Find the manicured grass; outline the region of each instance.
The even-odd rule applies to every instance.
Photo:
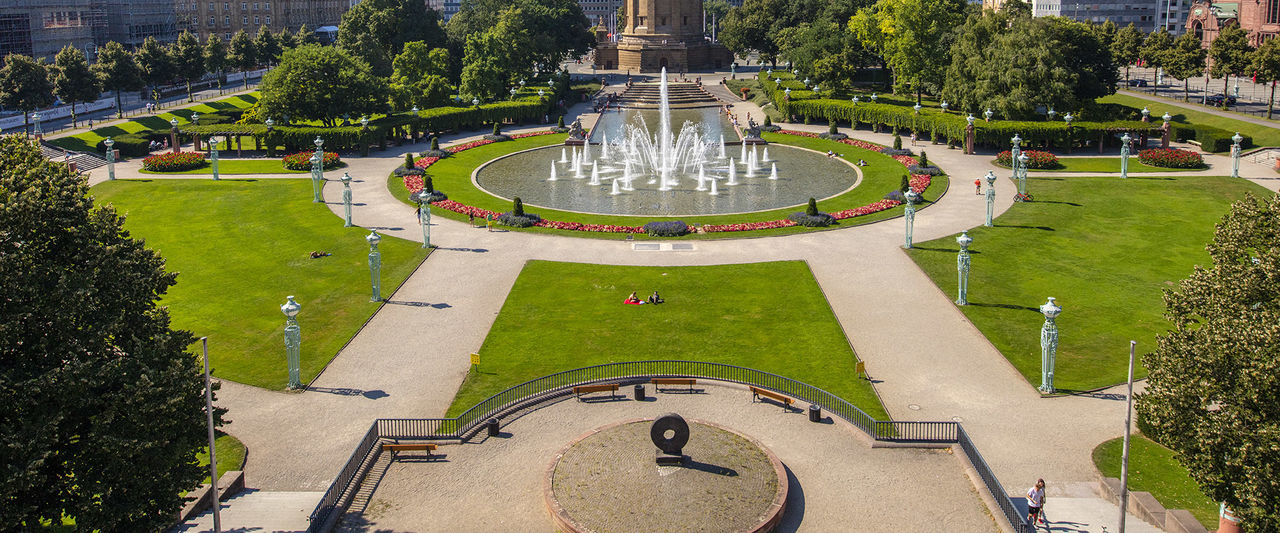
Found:
[[[1031,173],[1044,172],[1120,173],[1120,161],[1118,156],[1114,157],[1059,157],[1060,168],[1050,169],[1030,169]],[[1167,168],[1150,166],[1140,163],[1135,155],[1129,159],[1128,173],[1174,172],[1203,170],[1201,169]],[[1010,168],[992,161],[992,163],[1005,168]]]
[[[1210,530],[1218,527],[1218,505],[1200,491],[1195,481],[1191,478],[1187,469],[1178,462],[1173,451],[1141,435],[1133,435],[1130,442],[1128,490],[1149,492],[1167,509],[1184,509],[1190,511],[1200,523]],[[1102,443],[1093,450],[1093,462],[1105,477],[1120,478],[1123,438],[1117,438]]]
[[[1258,146],[1280,146],[1280,129],[1185,108],[1171,105],[1162,98],[1143,98],[1122,94],[1113,94],[1097,100],[1103,103],[1117,103],[1140,109],[1145,106],[1151,110],[1153,119],[1167,111],[1173,118],[1173,122],[1210,126],[1229,131],[1238,132],[1252,137],[1254,144]],[[1179,104],[1181,94],[1179,90]]]
[[[164,180],[113,180],[93,187],[99,204],[112,204],[127,217],[125,228],[164,256],[168,270],[181,273],[162,303],[168,307],[175,326],[209,338],[213,371],[221,378],[272,389],[284,388],[288,381],[283,339],[284,319],[278,308],[292,294],[303,307],[297,318],[302,330],[301,373],[304,384],[314,378],[380,305],[370,302],[367,229],[345,228],[324,204],[312,203],[312,187],[309,179],[237,180]],[[427,255],[421,244],[385,236],[381,242],[383,296],[391,294]],[[332,256],[311,260],[310,251],[330,251]]]
[[[795,261],[695,267],[640,267],[530,261],[520,274],[481,348],[479,371],[468,374],[447,414],[452,417],[493,394],[525,381],[560,371],[612,362],[671,359],[724,363],[766,371],[814,385],[842,397],[878,419],[888,419],[869,383],[855,374],[857,358],[806,263]],[[632,290],[643,298],[656,289],[667,303],[635,306],[621,303]]]
[[[50,144],[72,151],[97,153],[96,144],[107,137],[149,130],[169,131],[172,127],[168,120],[177,117],[180,125],[189,124],[189,117],[194,113],[204,114],[231,108],[250,108],[257,100],[257,92],[234,96],[220,100],[192,105],[149,116],[136,118],[116,125],[97,128],[83,133],[49,140]]]
[[[285,169],[280,159],[224,159],[220,158],[219,163],[219,175],[256,174],[309,174],[309,170],[300,171]],[[144,174],[172,175],[177,174],[199,174],[212,175],[212,165],[207,165],[197,169],[174,172],[156,172],[144,170],[139,171]]]
[[[465,151],[436,163],[428,169],[436,189],[445,192],[450,199],[465,204],[500,212],[510,211],[512,205],[508,202],[490,195],[471,184],[471,173],[477,166],[503,155],[523,150],[562,143],[566,135],[544,135],[485,145]],[[858,207],[879,201],[885,194],[898,188],[906,168],[889,156],[837,142],[798,136],[765,133],[765,139],[771,142],[812,149],[824,153],[830,150],[841,154],[844,159],[855,162],[862,158],[869,164],[861,168],[864,176],[860,185],[851,191],[819,203],[820,210],[831,212]],[[690,224],[720,224],[767,221],[784,219],[798,208],[786,208],[745,214],[673,217],[631,217],[587,214],[539,208],[529,208],[547,220],[635,226],[656,220],[682,220]],[[719,239],[779,235],[822,230],[797,226],[787,228],[742,232],[691,234],[681,238],[692,239]],[[532,227],[516,230],[594,238],[624,239],[625,235]],[[902,206],[873,214],[844,220],[833,228],[855,226],[901,215]],[[945,192],[948,182],[945,176],[935,176],[924,196],[925,207]],[[401,178],[393,174],[388,177],[388,188],[393,195],[408,205],[413,205]],[[432,214],[456,220],[466,220],[467,216],[441,209],[433,209]]]
[[[225,433],[217,432],[215,439],[215,447],[217,455],[217,469],[219,476],[229,471],[241,470],[245,464],[246,449],[243,443],[234,437]],[[207,469],[209,464],[208,447],[206,446],[198,453],[197,458],[201,467]],[[206,475],[202,483],[210,483],[210,477]]]
[[[1037,201],[1015,204],[989,228],[979,226],[968,233],[973,237],[969,301],[961,310],[1033,385],[1039,386],[1041,368],[1040,329],[1044,319],[1037,309],[1052,295],[1063,309],[1057,320],[1060,336],[1054,384],[1061,390],[1088,390],[1120,383],[1126,379],[1128,340],[1138,340],[1139,354],[1154,348],[1155,335],[1168,329],[1161,295],[1209,259],[1204,249],[1219,219],[1229,211],[1230,203],[1249,193],[1271,195],[1263,188],[1245,180],[1220,177],[1100,178],[1096,177],[1030,178],[1027,189]],[[918,244],[909,254],[945,293],[954,297],[956,280],[956,235]],[[1006,180],[999,185],[1008,195],[1012,185]],[[1138,367],[1139,377],[1145,376],[1145,369]]]

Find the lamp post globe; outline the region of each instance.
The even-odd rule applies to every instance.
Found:
[[[518,91],[515,87],[513,87],[509,90],[511,96],[513,100]]]
[[[851,98],[851,101],[853,105],[857,105],[858,104],[860,99],[859,98],[858,96],[855,96]]]
[[[416,105],[411,108],[411,113],[415,114],[415,115],[419,113],[419,109]]]
[[[1149,118],[1150,112],[1148,108],[1144,107],[1141,111],[1142,116],[1144,121],[1145,121]]]
[[[971,113],[966,116],[966,121],[968,126],[972,126],[975,122],[975,118]]]
[[[1048,119],[1052,121],[1054,117],[1057,113],[1052,107],[1050,107],[1047,112]]]
[[[920,111],[922,107],[920,104],[916,104],[912,107],[914,114],[919,114]]]
[[[360,120],[360,121],[362,128],[367,128],[369,121],[368,117],[364,115],[363,114]]]
[[[168,122],[170,123],[172,128],[176,129],[178,125],[178,119],[175,117]]]
[[[43,136],[40,120],[41,116],[38,112],[34,112],[31,114],[31,118],[34,123],[34,127],[35,135],[39,138]]]
[[[985,120],[989,122],[994,115],[994,113],[992,109],[991,108],[987,108],[983,113]]]
[[[879,96],[875,93],[873,93],[870,97],[873,103],[877,101],[878,97]]]
[[[818,93],[820,92],[820,86],[815,84],[813,88],[813,92]]]
[[[321,149],[324,143],[323,139],[321,137],[317,136],[313,141],[313,143],[316,147],[317,151]]]
[[[1011,142],[1014,147],[1019,148],[1022,141],[1020,135],[1016,134],[1015,135],[1012,139],[1011,137]]]
[[[273,129],[275,122],[272,118],[268,117],[264,122],[264,124],[268,129],[269,130]]]
[[[478,107],[479,103],[480,103],[478,99],[479,98],[473,98],[473,100],[471,102],[474,107]]]
[[[1067,126],[1070,126],[1071,122],[1076,118],[1069,112],[1063,117]]]
[[[941,102],[939,106],[941,110],[945,113],[947,110],[949,106],[948,102],[944,100],[944,101]]]
[[[1163,121],[1166,125],[1171,121],[1172,117],[1168,112],[1165,112],[1161,117]]]
[[[197,124],[200,117],[199,113],[195,112],[194,111],[190,117],[190,123],[193,124]]]

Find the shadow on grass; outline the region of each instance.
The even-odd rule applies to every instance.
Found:
[[[113,137],[126,134],[127,132],[117,126],[109,126],[107,127],[99,128],[92,130],[92,133],[104,137]]]
[[[1056,231],[1052,227],[1044,226],[1015,225],[994,224],[994,226],[992,227],[1005,228],[1036,229],[1040,230],[1049,231]]]
[[[960,249],[956,248],[929,247],[913,245],[913,249],[936,252],[958,253]],[[968,252],[972,255],[978,255],[984,253],[980,251],[971,250]]]
[[[1037,307],[1033,307],[1013,304],[993,303],[968,302],[967,306],[993,308],[1002,308],[1006,309],[1031,311],[1037,313],[1041,312]]]
[[[1163,181],[1174,181],[1177,179],[1172,177],[1157,177],[1141,176],[1129,175],[1126,179],[1144,180]]]
[[[1059,201],[1041,200],[1036,200],[1036,203],[1053,204],[1066,205],[1076,207],[1083,207],[1083,204],[1072,202]]]

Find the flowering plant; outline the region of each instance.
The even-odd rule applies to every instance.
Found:
[[[287,155],[282,159],[282,163],[285,168],[291,170],[311,170],[311,158],[315,152],[298,152],[298,153]],[[323,169],[328,170],[335,168],[340,164],[340,156],[335,152],[324,152],[322,163]]]
[[[1202,157],[1199,153],[1187,150],[1168,148],[1156,148],[1139,151],[1138,156],[1139,161],[1143,164],[1151,166],[1167,168],[1200,168],[1204,166]]]
[[[203,154],[196,152],[182,152],[178,153],[167,153],[149,156],[143,159],[143,169],[155,172],[175,172],[195,169],[203,167],[208,163]]]
[[[1028,158],[1027,166],[1031,169],[1048,169],[1057,168],[1059,164],[1058,158],[1054,155],[1046,151],[1028,150],[1023,150],[1020,154],[1025,154]],[[1010,150],[1005,150],[998,154],[996,160],[997,164],[1004,166],[1012,166],[1012,154]]]

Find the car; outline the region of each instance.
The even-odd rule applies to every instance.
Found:
[[[1205,104],[1219,107],[1223,105],[1224,99],[1227,106],[1232,106],[1236,104],[1236,99],[1234,96],[1219,94],[1206,96]]]
[[[1148,86],[1147,80],[1143,79],[1132,79],[1128,82],[1131,87],[1144,87]]]

